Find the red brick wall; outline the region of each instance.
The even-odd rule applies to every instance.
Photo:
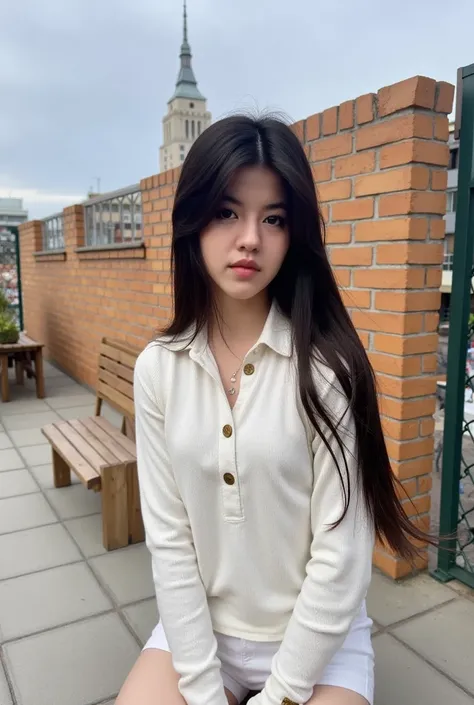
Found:
[[[447,114],[451,111],[454,87],[423,77],[416,77],[325,110],[293,126],[308,152],[323,209],[329,253],[346,304],[377,373],[382,416],[391,463],[411,500],[404,499],[407,511],[425,525],[429,514],[435,405],[437,330],[443,250],[448,128]],[[169,258],[172,200],[179,171],[173,170],[141,181],[144,224],[144,248],[77,253],[76,248],[84,244],[83,208],[78,205],[65,209],[65,255],[34,255],[41,248],[40,224],[37,220],[21,226],[22,272],[26,328],[30,335],[45,342],[48,354],[69,373],[91,385],[95,383],[97,350],[101,336],[115,336],[141,346],[151,338],[153,331],[168,319],[171,309]],[[393,578],[408,573],[407,564],[378,545],[374,562]],[[427,566],[426,551],[418,563],[421,568]]]

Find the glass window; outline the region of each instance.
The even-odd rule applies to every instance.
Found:
[[[457,191],[448,191],[447,194],[447,209],[446,207],[447,212],[456,212],[457,202]]]
[[[187,139],[189,139],[189,122],[186,118],[185,125],[186,140]]]
[[[448,169],[457,169],[459,164],[459,148],[455,148],[450,151],[449,165]]]
[[[198,135],[202,134],[201,133],[201,121],[198,121]]]
[[[184,159],[184,154],[181,154],[180,157],[180,159],[183,163]]]
[[[180,145],[180,151],[182,151],[183,153],[184,149],[184,145]]]
[[[193,120],[191,122],[192,134],[192,138],[194,141],[195,135],[195,121]]]

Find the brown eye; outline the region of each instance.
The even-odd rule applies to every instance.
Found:
[[[222,220],[228,220],[235,219],[236,215],[231,209],[227,208],[221,208],[218,212],[216,216],[217,219]]]
[[[273,226],[284,228],[286,224],[286,220],[283,216],[275,215],[269,215],[265,220],[265,222]]]

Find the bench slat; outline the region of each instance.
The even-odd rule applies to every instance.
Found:
[[[121,461],[117,456],[98,439],[94,436],[84,424],[84,419],[75,419],[69,421],[70,424],[80,435],[104,460],[104,464],[115,465]]]
[[[104,430],[126,450],[133,454],[136,460],[136,446],[134,442],[128,438],[112,425],[108,420],[103,417],[95,417],[96,423]]]
[[[42,432],[49,441],[55,450],[65,461],[70,466],[74,468],[74,471],[88,489],[101,487],[101,479],[99,474],[84,458],[63,434],[59,428],[54,424],[50,424],[42,428]]]
[[[131,349],[127,352],[125,348],[120,348],[109,345],[105,342],[102,342],[100,346],[99,353],[104,356],[127,366],[132,369],[134,368],[136,361],[136,357],[133,353]]]
[[[134,373],[133,369],[118,362],[116,362],[104,356],[100,356],[99,367],[107,370],[118,377],[123,379],[133,384],[134,377]]]
[[[136,453],[131,453],[120,444],[96,423],[97,416],[85,419],[81,419],[81,423],[107,448],[122,462],[132,462],[136,460]]]
[[[109,465],[95,449],[71,426],[68,421],[56,423],[56,426],[67,439],[76,449],[80,454],[94,469],[99,474],[101,474],[101,470],[104,466]]]
[[[98,382],[97,391],[98,395],[108,401],[110,401],[120,408],[124,414],[134,418],[135,412],[133,400],[99,380]]]
[[[99,380],[103,382],[107,385],[116,390],[120,392],[133,401],[133,384],[125,380],[121,379],[115,375],[109,372],[105,369],[101,368],[99,371]]]

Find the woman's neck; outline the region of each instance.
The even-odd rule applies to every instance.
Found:
[[[217,313],[210,322],[209,331],[211,343],[223,340],[231,348],[235,347],[249,349],[259,338],[265,324],[270,307],[270,302],[265,291],[261,295],[248,300],[240,300],[222,296],[217,302]]]

